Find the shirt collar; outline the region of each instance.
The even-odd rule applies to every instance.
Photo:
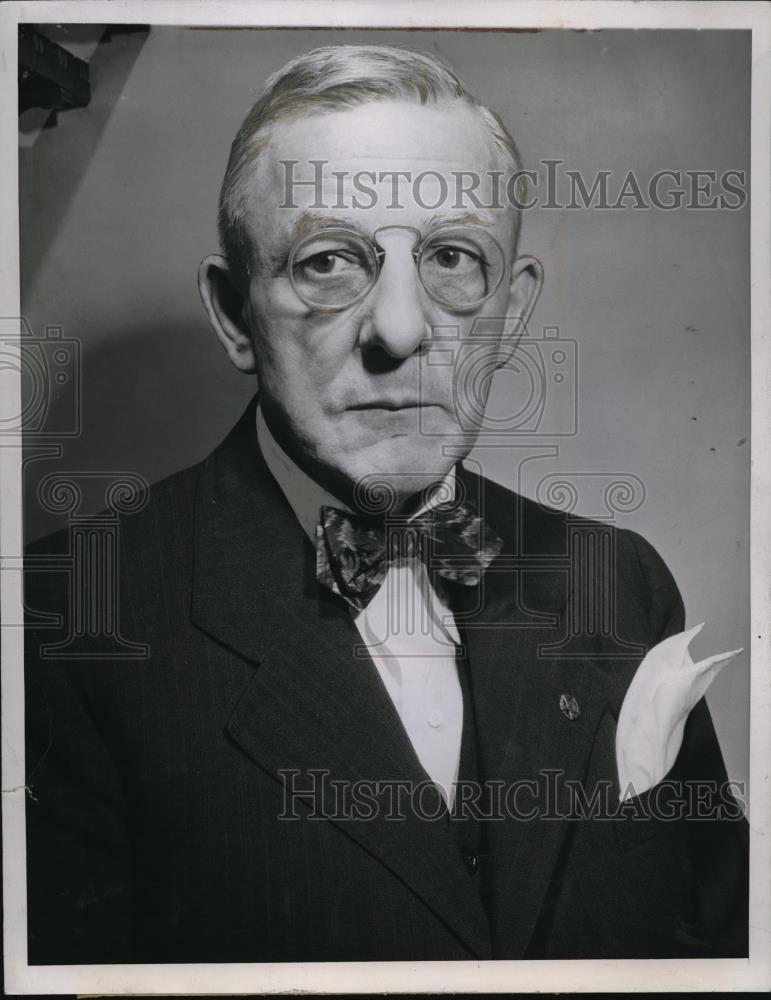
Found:
[[[256,426],[258,443],[268,467],[293,510],[299,522],[314,546],[316,542],[316,529],[322,505],[350,511],[349,507],[325,490],[312,479],[288,456],[275,439],[268,427],[259,405],[256,411]],[[455,468],[453,467],[441,481],[445,488],[434,490],[426,503],[413,516],[423,513],[449,497],[455,497]]]

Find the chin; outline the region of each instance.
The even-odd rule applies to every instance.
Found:
[[[442,453],[442,438],[424,437],[417,440],[401,437],[378,442],[362,450],[348,466],[345,476],[349,483],[355,483],[357,505],[367,506],[384,504],[387,509],[400,503],[444,477],[454,465],[460,454],[453,449],[449,456]]]

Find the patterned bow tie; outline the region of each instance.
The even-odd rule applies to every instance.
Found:
[[[405,522],[384,522],[327,506],[320,507],[320,520],[316,529],[317,580],[342,597],[355,609],[362,610],[369,604],[385,578],[390,554],[419,554],[429,568],[445,579],[467,586],[477,585],[486,569],[504,544],[470,505],[453,503],[440,505]]]

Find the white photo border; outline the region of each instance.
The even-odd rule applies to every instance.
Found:
[[[771,495],[768,429],[771,425],[771,300],[769,289],[771,262],[769,178],[771,174],[771,8],[765,2],[676,2],[487,0],[474,6],[463,0],[291,0],[116,0],[79,0],[64,2],[4,2],[0,8],[0,121],[5,139],[0,166],[0,186],[4,201],[0,219],[0,289],[3,317],[20,316],[17,127],[17,31],[19,23],[144,23],[152,25],[242,26],[283,28],[586,29],[690,29],[752,30],[751,235],[752,468],[751,491],[751,691],[750,760],[751,838],[750,959],[445,962],[34,966],[27,965],[26,921],[23,630],[15,626],[1,629],[2,685],[3,876],[5,989],[10,994],[74,994],[401,993],[631,992],[758,991],[771,989],[771,780],[771,674],[769,652],[770,535],[767,498]],[[22,551],[21,436],[0,449],[0,554]],[[9,555],[0,572],[0,605],[6,622],[22,620],[22,571]],[[22,394],[17,371],[0,369],[0,391],[15,413]]]

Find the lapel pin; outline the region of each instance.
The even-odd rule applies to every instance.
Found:
[[[564,693],[560,695],[559,706],[562,713],[568,720],[573,721],[581,715],[581,711],[577,700],[569,694]]]

